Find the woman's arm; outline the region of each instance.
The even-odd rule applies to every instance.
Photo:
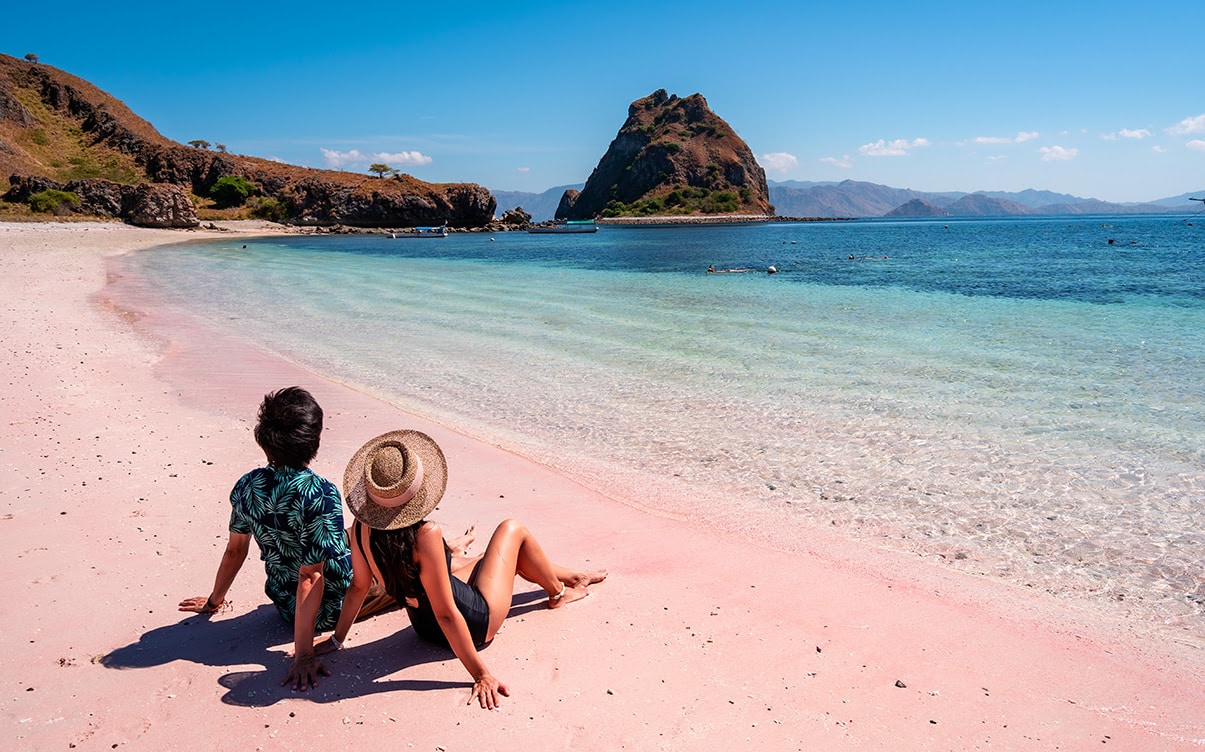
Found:
[[[200,613],[216,613],[225,602],[225,597],[247,557],[252,535],[232,531],[218,568],[213,589],[207,598],[196,597],[185,599],[179,603],[178,610]]]
[[[353,573],[353,577],[342,603],[339,619],[331,635],[334,641],[329,638],[315,645],[315,652],[320,655],[338,650],[347,639],[350,631],[370,588],[372,575],[369,565],[353,535],[351,544]],[[353,528],[362,524],[356,521]]]
[[[509,690],[490,673],[475,646],[466,622],[456,607],[446,562],[444,542],[440,528],[433,523],[427,523],[418,530],[416,545],[416,554],[420,568],[420,578],[437,620],[451,648],[474,679],[474,687],[468,702],[478,699],[483,708],[494,709],[499,705],[499,696],[509,696]]]
[[[330,676],[329,672],[314,653],[313,641],[315,624],[322,600],[324,588],[323,562],[299,568],[294,621],[294,656],[292,665],[281,685],[292,683],[292,689],[304,691],[317,685],[319,675]]]

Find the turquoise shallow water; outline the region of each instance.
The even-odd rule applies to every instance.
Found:
[[[1033,219],[1029,220],[820,223],[673,229],[606,228],[587,236],[454,235],[444,240],[391,240],[377,236],[295,237],[179,245],[133,255],[128,262],[172,304],[202,315],[229,333],[410,409],[565,470],[593,486],[666,513],[710,519],[788,547],[805,545],[800,532],[816,522],[885,544],[940,557],[952,566],[1046,589],[1083,604],[1200,630],[1205,614],[1205,438],[1205,224],[1177,217]],[[758,270],[739,274],[704,274],[707,265]]]

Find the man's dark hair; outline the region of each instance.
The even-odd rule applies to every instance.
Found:
[[[257,444],[263,449],[271,464],[296,469],[305,468],[317,454],[323,425],[323,411],[309,392],[302,388],[294,386],[266,394],[259,408],[254,434]]]

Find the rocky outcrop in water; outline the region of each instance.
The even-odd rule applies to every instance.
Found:
[[[752,151],[724,120],[711,111],[700,93],[682,99],[661,89],[630,104],[627,119],[581,191],[576,197],[567,191],[557,212],[557,219],[585,219],[597,216],[724,214],[772,214],[765,172],[757,163]]]

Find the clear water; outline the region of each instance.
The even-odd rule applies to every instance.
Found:
[[[702,519],[788,547],[806,547],[806,529],[817,523],[890,546],[942,557],[952,566],[1045,589],[1084,605],[1139,616],[1201,634],[1205,619],[1205,336],[1205,222],[1176,217],[1074,218],[1030,220],[861,222],[655,229],[604,228],[594,235],[454,235],[444,240],[391,240],[377,236],[295,237],[179,245],[136,254],[128,261],[173,304],[201,314],[230,333],[450,426],[550,464],[615,497],[664,513]],[[707,266],[756,269],[739,274],[705,274]]]

